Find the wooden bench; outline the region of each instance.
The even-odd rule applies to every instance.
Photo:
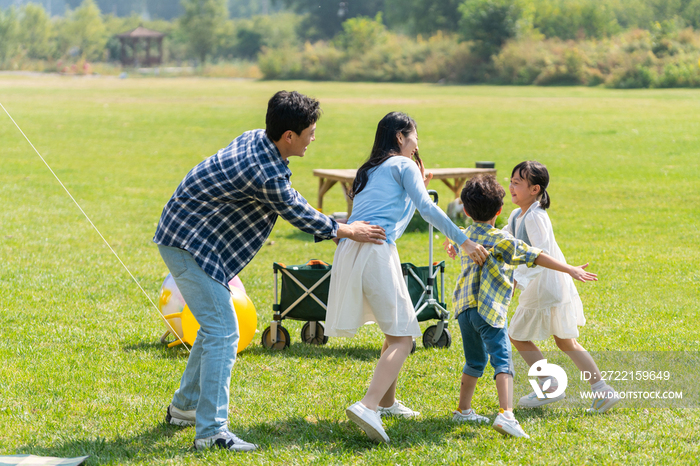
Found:
[[[337,183],[339,183],[345,196],[347,204],[347,212],[349,217],[352,210],[352,201],[348,195],[352,188],[357,169],[313,169],[313,175],[320,178],[319,185],[317,210],[322,211],[323,205],[323,196]],[[497,170],[492,168],[433,168],[426,170],[433,173],[433,180],[440,180],[449,187],[454,194],[455,198],[459,197],[462,188],[466,180],[480,174],[491,174],[496,175]]]

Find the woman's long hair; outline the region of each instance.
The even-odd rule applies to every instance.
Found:
[[[401,153],[401,149],[398,142],[397,134],[401,133],[404,137],[408,137],[417,127],[415,121],[405,113],[399,112],[392,112],[383,117],[380,121],[377,128],[374,144],[370,155],[366,162],[358,169],[353,185],[350,197],[353,198],[364,189],[368,181],[370,170],[374,169],[391,157]],[[420,165],[420,159],[417,150],[414,154],[416,162]]]

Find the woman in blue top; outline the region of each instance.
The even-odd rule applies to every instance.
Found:
[[[416,209],[429,222],[460,246],[480,265],[488,254],[484,248],[470,241],[431,200],[426,189],[433,174],[426,174],[422,162],[418,156],[418,141],[415,121],[404,113],[391,112],[379,122],[370,158],[358,170],[353,186],[353,212],[347,222],[363,221],[384,227],[387,239],[384,244],[359,243],[349,240],[341,240],[334,256],[326,321],[327,335],[350,337],[365,323],[376,322],[385,335],[385,342],[371,382],[364,398],[346,409],[347,416],[362,428],[373,441],[389,442],[379,415],[394,415],[410,418],[421,414],[406,407],[394,398],[398,374],[412,347],[412,338],[422,335],[402,272],[395,243],[405,230]]]

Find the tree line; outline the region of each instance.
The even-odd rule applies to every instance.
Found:
[[[11,69],[28,60],[61,61],[77,60],[102,61],[117,60],[120,46],[114,35],[141,25],[166,33],[165,54],[168,62],[195,59],[199,64],[224,60],[255,60],[265,78],[395,81],[497,82],[517,84],[607,84],[619,87],[697,85],[699,40],[695,30],[700,27],[700,0],[253,0],[180,0],[177,18],[146,20],[137,14],[125,17],[103,12],[106,3],[118,0],[65,0],[76,7],[61,17],[50,18],[42,5],[32,3],[0,10],[0,66]],[[232,13],[240,14],[243,7],[249,13],[269,13],[234,19]],[[146,0],[120,0],[145,5]]]

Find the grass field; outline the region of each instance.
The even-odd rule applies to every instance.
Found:
[[[428,167],[473,167],[476,160],[494,161],[504,187],[514,164],[532,158],[546,164],[551,174],[552,218],[558,241],[570,264],[589,262],[601,281],[579,286],[588,322],[580,334],[583,347],[597,351],[699,351],[700,302],[700,92],[691,90],[618,91],[592,88],[475,87],[176,79],[92,79],[5,77],[0,78],[0,100],[153,299],[167,272],[151,239],[163,206],[189,169],[246,130],[263,127],[266,101],[278,89],[295,89],[319,98],[325,111],[306,157],[292,159],[293,185],[315,205],[318,180],[312,176],[312,168],[356,168],[368,154],[378,119],[391,110],[405,110],[418,121],[421,153]],[[286,321],[293,343],[287,351],[273,353],[260,346],[259,333],[234,365],[229,422],[233,431],[263,448],[249,455],[192,451],[193,429],[175,429],[162,420],[186,363],[186,350],[165,348],[158,340],[165,327],[156,312],[4,113],[0,117],[0,455],[91,456],[87,464],[171,465],[236,464],[695,464],[700,453],[700,409],[621,407],[599,417],[584,414],[585,405],[515,412],[531,440],[506,439],[488,426],[455,425],[449,420],[457,401],[463,357],[458,327],[452,322],[453,345],[449,350],[420,349],[408,360],[399,381],[398,397],[424,414],[418,421],[390,420],[386,423],[391,445],[375,446],[345,418],[344,407],[362,397],[380,350],[381,336],[374,326],[365,328],[352,340],[333,340],[318,349],[299,342],[300,322]],[[267,244],[240,275],[258,311],[258,329],[261,333],[272,316],[272,262],[303,263],[312,258],[333,261],[333,242],[317,243],[280,220]],[[427,262],[427,233],[407,233],[398,244],[402,260],[420,264]],[[498,410],[495,388],[488,371],[476,390],[475,409],[492,418]],[[326,195],[326,212],[346,210],[339,187]],[[458,265],[448,262],[447,287],[452,289]],[[434,182],[446,209],[449,189]],[[504,214],[514,209],[507,196]],[[697,383],[685,388],[697,396]],[[516,397],[530,390],[520,384]]]

